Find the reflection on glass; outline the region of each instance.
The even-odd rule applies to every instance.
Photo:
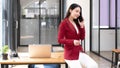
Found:
[[[32,1],[28,3],[28,0],[22,1],[24,0],[21,0],[22,9],[21,12],[22,10],[21,17],[21,22],[20,26],[21,25],[20,29],[21,29],[20,33],[21,33],[20,45],[36,44],[57,44],[57,31],[59,20],[59,0],[50,0]],[[26,5],[25,3],[26,1]]]
[[[99,0],[93,0],[92,8],[93,6],[92,12],[93,16],[92,14],[92,51],[93,51],[97,53],[98,53],[99,48],[98,50],[99,35],[98,36],[99,31]]]
[[[112,54],[111,50],[114,48],[115,48],[115,29],[109,29],[110,30],[106,29],[101,29],[100,32],[100,55],[104,57],[109,60],[111,60],[112,56],[111,54]],[[115,15],[114,17],[115,13],[116,12],[112,12],[115,11],[115,0],[100,0],[100,8],[101,6],[100,11],[100,23],[103,27],[107,28],[108,27],[109,28],[109,22],[112,28],[113,26],[114,28],[115,20]],[[113,7],[110,7],[111,6]]]

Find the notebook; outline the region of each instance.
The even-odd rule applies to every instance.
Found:
[[[43,44],[33,44],[28,46],[29,57],[32,58],[46,58],[51,57],[51,45],[47,44],[49,45]]]

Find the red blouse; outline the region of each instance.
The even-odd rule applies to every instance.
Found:
[[[60,44],[64,44],[64,58],[68,60],[74,60],[78,59],[79,55],[79,52],[83,51],[82,46],[81,45],[77,46],[75,46],[73,42],[75,41],[73,40],[83,40],[85,36],[85,29],[83,28],[81,28],[77,26],[77,27],[79,31],[79,33],[76,32],[76,30],[72,24],[72,22],[71,24],[68,18],[66,18],[60,23],[59,27],[58,36],[58,41]]]

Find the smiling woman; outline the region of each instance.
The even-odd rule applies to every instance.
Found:
[[[70,67],[71,68],[82,68],[81,64],[85,65],[86,68],[98,68],[98,64],[90,57],[85,53],[84,52],[82,46],[81,41],[84,40],[85,36],[85,31],[84,20],[82,14],[82,10],[81,6],[75,3],[74,3],[72,4],[71,4],[67,12],[66,16],[61,22],[59,26],[58,37],[58,41],[60,44],[64,44],[64,58],[66,62]]]

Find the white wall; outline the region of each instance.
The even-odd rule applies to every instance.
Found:
[[[90,47],[90,41],[89,43],[90,37],[90,0],[67,0],[66,2],[66,6],[67,10],[72,3],[76,3],[80,5],[82,8],[82,13],[84,18],[85,24],[85,25],[86,29],[85,27],[86,31],[85,44],[86,48],[84,49],[87,51],[89,51]]]

